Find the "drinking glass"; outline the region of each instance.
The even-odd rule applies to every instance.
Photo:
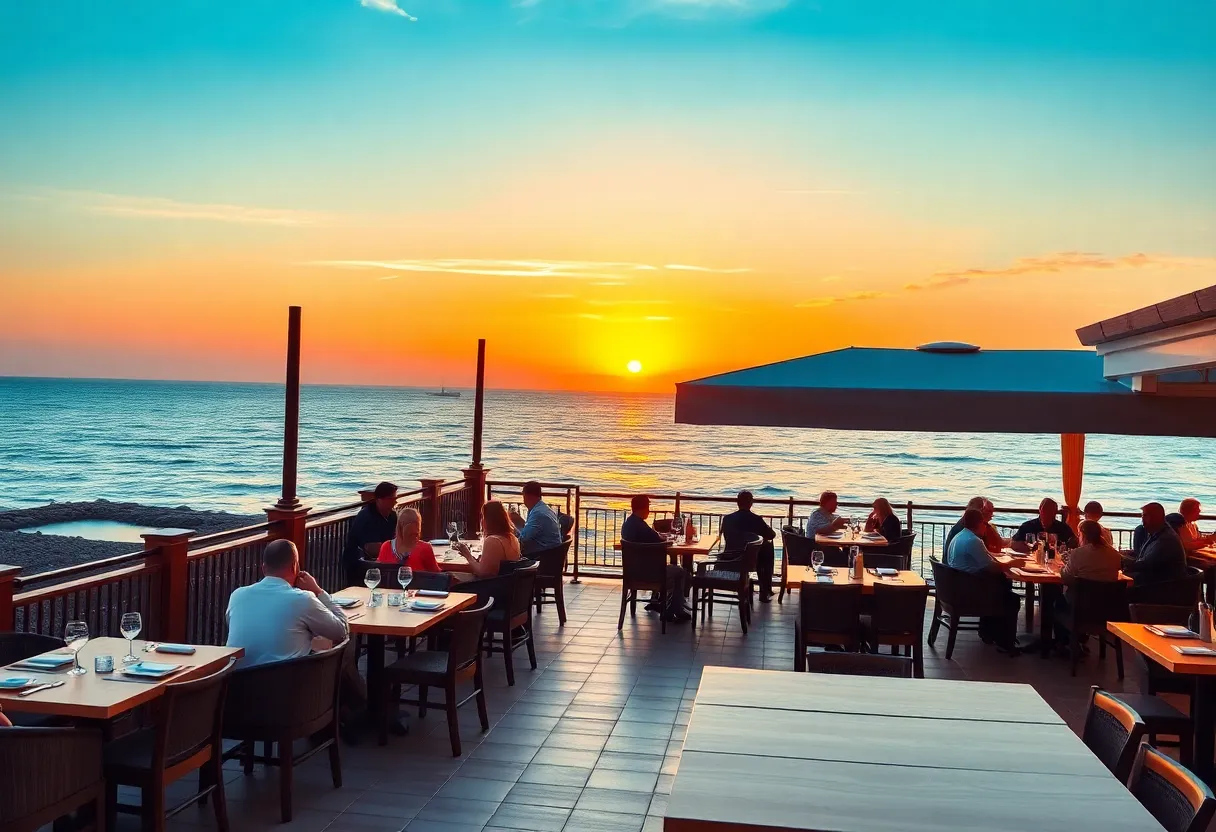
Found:
[[[1037,540],[1036,534],[1032,533],[1027,533],[1025,537],[1025,542],[1028,547],[1032,549],[1035,547]]]
[[[374,591],[379,586],[382,578],[380,570],[377,568],[369,568],[366,572],[364,580],[365,586]]]
[[[402,590],[406,593],[407,597],[413,592],[408,588],[413,576],[412,568],[405,566],[401,566],[398,571],[397,576],[398,582]]]
[[[142,629],[142,619],[139,612],[130,612],[123,614],[120,623],[120,631],[129,644],[129,651],[127,656],[123,657],[122,662],[128,664],[138,662],[139,658],[134,655],[133,650],[133,641],[140,633]]]
[[[65,627],[64,638],[67,648],[72,651],[74,658],[74,668],[68,672],[69,675],[76,676],[83,675],[88,671],[79,664],[78,652],[89,639],[89,630],[87,622],[76,620],[67,622]]]
[[[813,550],[811,554],[811,563],[817,573],[824,560],[824,552],[820,550]]]
[[[459,527],[455,521],[452,521],[447,524],[447,532],[449,540],[452,544],[458,543],[459,537]]]

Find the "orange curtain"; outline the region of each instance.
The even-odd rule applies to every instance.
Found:
[[[1085,448],[1085,434],[1061,434],[1061,452],[1063,491],[1066,505],[1066,521],[1075,531],[1079,525],[1080,517],[1079,503],[1081,498],[1084,468]]]

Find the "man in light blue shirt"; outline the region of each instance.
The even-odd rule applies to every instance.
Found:
[[[974,575],[985,575],[999,585],[994,588],[1001,593],[1004,609],[1003,615],[981,617],[979,628],[981,639],[987,643],[995,642],[999,650],[1018,656],[1020,651],[1016,638],[1018,613],[1020,608],[1020,600],[1000,565],[994,560],[981,535],[984,523],[983,512],[972,507],[964,512],[961,523],[963,528],[955,535],[948,548],[946,566]]]
[[[842,529],[847,525],[848,519],[835,514],[838,504],[838,497],[836,493],[831,491],[825,491],[820,495],[818,508],[808,517],[805,536],[813,540],[817,533],[831,533]]]
[[[527,522],[516,512],[511,512],[511,519],[516,528],[520,543],[520,550],[523,555],[546,550],[560,545],[563,539],[560,521],[556,514],[543,500],[543,494],[540,484],[534,480],[524,484],[522,491],[522,501],[528,510]]]

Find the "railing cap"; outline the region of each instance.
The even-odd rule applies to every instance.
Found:
[[[0,564],[0,581],[6,581],[11,580],[17,576],[22,570],[21,566],[14,565]]]
[[[184,542],[197,533],[195,530],[176,528],[159,528],[140,535],[146,546],[154,546]]]

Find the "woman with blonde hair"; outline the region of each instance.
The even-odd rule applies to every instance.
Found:
[[[465,557],[474,576],[478,578],[496,577],[503,562],[520,560],[521,556],[519,540],[513,530],[513,525],[503,504],[495,500],[485,502],[482,511],[482,526],[484,533],[482,553],[479,558],[474,557],[469,547],[462,543],[457,545],[456,550]]]
[[[415,571],[426,572],[439,572],[440,570],[433,548],[427,541],[421,539],[421,517],[418,511],[412,508],[403,508],[398,511],[394,537],[382,543],[378,557],[378,562],[408,567]]]
[[[894,513],[891,505],[887,499],[879,497],[872,503],[873,509],[866,521],[865,528],[866,532],[876,532],[882,534],[888,542],[893,544],[899,541],[902,533],[902,529],[899,519]]]

